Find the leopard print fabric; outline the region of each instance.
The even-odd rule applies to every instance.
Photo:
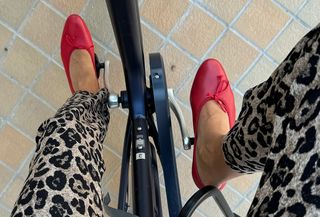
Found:
[[[100,183],[103,174],[105,170],[104,162],[102,156],[102,144],[106,133],[109,120],[109,112],[106,104],[108,91],[104,89],[95,95],[84,91],[78,92],[70,98],[66,102],[61,109],[58,110],[55,116],[42,123],[38,130],[36,141],[37,144],[34,156],[29,167],[29,173],[19,197],[10,216],[18,217],[25,216],[53,216],[57,217],[78,216],[103,216],[103,212],[102,195]]]
[[[263,171],[259,186],[247,216],[320,216],[320,118],[319,114],[320,104],[320,24],[301,39],[298,43],[267,81],[247,91],[244,96],[242,110],[236,123],[225,139],[223,147],[226,162],[233,169],[242,173],[252,173],[258,171]]]

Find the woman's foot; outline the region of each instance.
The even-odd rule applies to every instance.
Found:
[[[99,90],[98,79],[96,78],[95,67],[94,46],[90,32],[83,19],[79,15],[73,14],[67,18],[65,23],[61,39],[61,56],[65,70],[71,92],[74,93],[75,91],[84,90],[95,93]]]
[[[228,133],[230,129],[228,116],[215,101],[212,100],[205,103],[201,110],[199,117],[198,128],[198,136],[196,150],[196,156],[198,172],[201,180],[204,185],[212,185],[219,186],[224,180],[218,180],[214,173],[221,173],[218,168],[223,168],[227,166],[224,162],[224,158],[222,150],[222,145],[224,136]]]
[[[194,131],[195,137],[192,172],[193,179],[196,185],[201,188],[207,185],[214,185],[221,189],[223,188],[227,179],[230,178],[230,168],[225,162],[222,147],[223,138],[234,124],[235,118],[235,110],[234,97],[227,77],[221,64],[216,59],[208,59],[202,63],[194,79],[190,94],[190,101],[192,110]]]
[[[77,49],[72,52],[70,59],[70,74],[74,91],[87,91],[92,93],[96,93],[98,92],[100,88],[99,89],[98,79],[96,78],[95,71],[90,55],[87,50],[83,49]]]

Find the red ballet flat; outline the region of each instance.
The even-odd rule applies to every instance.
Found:
[[[213,59],[209,59],[202,63],[195,77],[190,94],[190,99],[193,117],[193,125],[195,138],[193,155],[192,172],[193,179],[198,188],[204,187],[202,182],[198,173],[196,161],[196,153],[197,131],[198,123],[200,112],[204,104],[210,100],[213,100],[219,104],[222,110],[228,114],[230,128],[234,126],[236,112],[233,93],[230,86],[228,79],[221,64],[217,60]],[[221,190],[226,185],[225,181],[224,183],[217,187]]]
[[[73,93],[75,92],[73,86],[71,79],[69,66],[70,62],[70,58],[72,53],[75,49],[86,49],[89,53],[95,70],[95,63],[94,46],[90,32],[83,19],[79,15],[73,14],[67,18],[65,23],[64,28],[62,35],[61,42],[61,56],[65,70],[69,85],[71,92]]]

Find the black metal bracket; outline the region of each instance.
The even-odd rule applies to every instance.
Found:
[[[166,79],[162,57],[159,53],[149,54],[150,66],[150,79],[153,96],[155,110],[158,129],[159,151],[160,155],[160,159],[163,169],[166,188],[168,207],[170,216],[177,216],[181,208],[182,208],[180,191],[177,170],[175,155],[174,145],[173,141],[171,120],[170,115],[170,110],[169,106]]]
[[[116,209],[112,207],[109,206],[109,204],[111,201],[109,193],[107,193],[104,198],[103,200],[104,208],[105,212],[107,213],[109,217],[139,217],[139,216],[132,214],[120,209]]]

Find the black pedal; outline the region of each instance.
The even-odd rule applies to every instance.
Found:
[[[105,64],[103,61],[102,63],[100,62],[98,57],[96,53],[95,54],[95,59],[96,73],[97,78],[101,77],[100,76],[100,70],[105,68]]]

